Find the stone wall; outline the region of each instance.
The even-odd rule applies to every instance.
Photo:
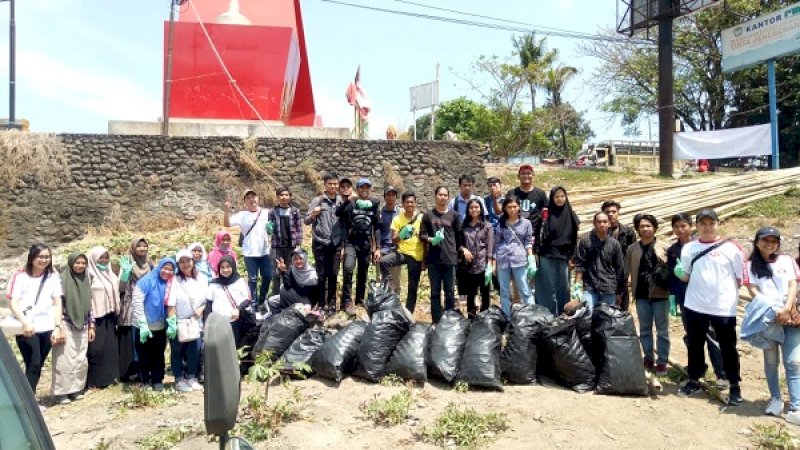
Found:
[[[0,201],[7,203],[0,218],[6,235],[0,242],[0,255],[19,254],[33,242],[63,243],[83,237],[89,226],[126,226],[129,230],[173,226],[192,221],[209,214],[221,214],[221,205],[227,197],[238,203],[244,187],[254,187],[266,202],[274,197],[274,188],[278,185],[287,185],[303,210],[322,185],[321,172],[328,171],[355,179],[363,176],[372,179],[374,192],[379,197],[387,180],[402,189],[414,190],[422,207],[430,207],[434,188],[442,183],[456,193],[459,174],[474,174],[478,188],[485,186],[482,149],[473,143],[442,141],[381,141],[282,139],[195,138],[147,136],[83,135],[59,135],[69,155],[69,167],[64,169],[64,179],[59,188],[43,189],[33,181],[1,194]]]

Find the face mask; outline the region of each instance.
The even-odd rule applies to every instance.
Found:
[[[103,271],[107,271],[108,269],[108,264],[106,264],[96,263],[96,267],[100,270]]]

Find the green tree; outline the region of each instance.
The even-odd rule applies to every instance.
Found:
[[[525,80],[529,86],[531,102],[531,111],[536,111],[536,92],[537,88],[542,87],[546,69],[553,63],[557,56],[557,50],[545,51],[545,38],[536,40],[534,31],[518,37],[513,37],[513,44],[517,55],[519,59],[519,66],[522,72],[521,75]]]
[[[437,108],[434,135],[434,139],[442,139],[447,131],[455,133],[461,140],[478,140],[482,141],[490,139],[496,131],[497,125],[497,117],[488,107],[465,97],[461,97],[450,101],[444,102]],[[418,136],[427,136],[429,134],[431,118],[429,113],[421,117],[417,118]]]
[[[544,86],[548,93],[550,102],[554,110],[556,119],[561,137],[561,149],[564,155],[569,155],[567,140],[566,120],[567,112],[563,106],[562,97],[563,91],[568,81],[572,79],[578,72],[576,68],[570,66],[558,65],[557,67],[551,68],[545,74]]]

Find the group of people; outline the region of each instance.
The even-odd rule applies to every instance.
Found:
[[[166,343],[170,343],[171,366],[179,392],[202,389],[202,318],[212,311],[230,318],[237,345],[255,325],[258,311],[273,313],[299,303],[325,316],[341,310],[351,315],[365,299],[369,264],[376,265],[381,278],[399,292],[401,266],[407,266],[406,309],[415,310],[421,275],[426,271],[430,282],[431,321],[437,323],[444,311],[465,305],[469,317],[490,307],[492,290],[498,290],[502,311],[510,317],[513,302],[544,305],[555,315],[563,314],[569,301],[583,302],[590,310],[600,303],[636,308],[645,368],[666,376],[670,348],[669,315],[681,315],[686,333],[689,380],[679,391],[688,396],[700,390],[699,379],[705,375],[706,345],[720,389],[730,388],[730,404],[742,403],[736,333],[736,308],[739,287],[744,285],[775,310],[774,317],[784,317],[794,308],[800,271],[792,258],[779,255],[780,233],[773,228],[759,230],[749,262],[737,242],[719,237],[719,218],[713,210],[703,209],[694,217],[677,213],[671,221],[675,244],[657,237],[659,219],[648,213],[635,215],[632,228],[620,223],[620,203],[606,200],[592,218],[592,230],[579,237],[580,220],[571,207],[565,187],[554,186],[548,195],[534,184],[534,167],[524,164],[518,170],[519,186],[504,192],[500,178],[488,178],[486,197],[474,195],[475,177],[461,175],[455,197],[442,185],[435,189],[432,210],[419,211],[415,193],[386,186],[382,200],[374,197],[370,179],[351,180],[328,173],[323,176],[324,192],[312,200],[305,215],[293,203],[287,187],[278,187],[276,207],[262,208],[256,191],[244,191],[244,210],[233,213],[230,201],[224,204],[223,226],[240,228],[239,245],[248,278],[240,278],[231,232],[219,230],[209,253],[197,242],[153,265],[145,237],[134,237],[128,254],[120,259],[118,276],[111,268],[109,251],[100,247],[71,255],[60,275],[53,271],[51,249],[40,243],[31,248],[26,266],[14,275],[7,288],[13,315],[23,323],[23,334],[16,337],[32,389],[36,388],[44,360],[53,348],[53,393],[60,403],[79,398],[86,387],[105,387],[115,382],[139,380],[157,390],[163,389]],[[765,363],[773,399],[767,413],[783,409],[777,378],[778,346],[783,346],[791,401],[790,416],[800,424],[800,340],[787,325],[781,339],[765,345]],[[313,264],[303,248],[303,226],[311,227]],[[341,296],[337,298],[339,266],[343,269]]]

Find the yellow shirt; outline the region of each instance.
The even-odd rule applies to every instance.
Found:
[[[399,240],[398,247],[398,252],[402,254],[410,256],[420,263],[424,257],[424,249],[423,244],[419,238],[421,222],[422,222],[422,215],[420,212],[412,225],[413,231],[412,237],[406,240]],[[401,212],[392,220],[391,229],[395,232],[399,233],[400,230],[410,222],[410,219],[406,217],[405,212]]]

